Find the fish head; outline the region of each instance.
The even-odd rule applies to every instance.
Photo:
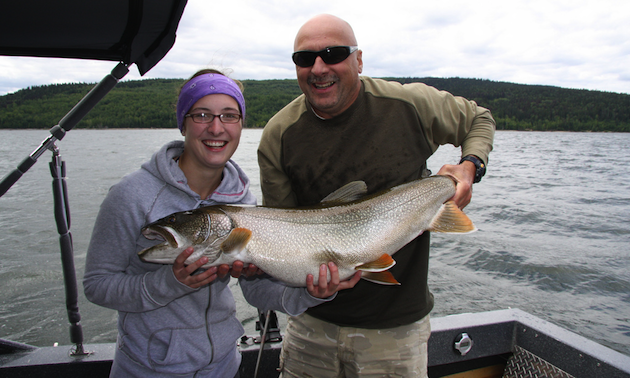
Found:
[[[231,219],[223,212],[215,206],[210,206],[189,211],[174,213],[150,224],[142,229],[142,233],[145,238],[152,240],[163,240],[163,242],[143,250],[137,253],[143,261],[148,262],[172,264],[180,253],[192,246],[196,250],[184,263],[189,264],[195,261],[203,255],[209,257],[209,264],[218,258],[221,252],[220,247],[221,242],[225,240],[233,228]]]
[[[177,248],[182,245],[191,244],[198,244],[206,239],[208,234],[210,221],[209,217],[196,211],[187,211],[172,214],[149,225],[142,230],[142,234],[148,239],[163,239],[171,248]]]

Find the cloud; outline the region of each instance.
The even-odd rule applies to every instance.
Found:
[[[386,2],[370,0],[300,1],[279,0],[215,2],[189,0],[179,28],[176,44],[166,57],[145,76],[152,78],[187,78],[199,68],[211,66],[232,70],[232,77],[239,79],[295,78],[295,69],[290,59],[295,33],[306,20],[319,13],[330,13],[341,17],[352,25],[363,53],[365,74],[370,76],[463,77],[630,93],[630,27],[626,17],[630,12],[630,2],[611,0],[590,1],[580,0],[516,0],[507,2],[495,0],[432,2],[390,0]],[[75,60],[0,57],[0,95],[28,86],[68,82],[97,82],[112,70],[116,62],[94,62]],[[125,80],[140,79],[137,71],[133,68]]]

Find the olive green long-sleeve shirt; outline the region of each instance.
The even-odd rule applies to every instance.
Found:
[[[275,115],[265,127],[258,151],[264,206],[293,207],[314,205],[326,196],[351,181],[361,180],[366,182],[369,194],[421,178],[428,158],[444,143],[462,147],[462,156],[475,155],[487,163],[494,137],[495,123],[489,111],[473,102],[420,83],[402,84],[362,76],[362,89],[356,101],[342,114],[331,119],[321,119],[314,114],[304,95],[300,96]],[[309,315],[343,326],[349,325],[365,328],[387,328],[410,323],[427,315],[433,307],[433,298],[427,286],[429,247],[429,233],[425,233],[407,245],[393,256],[398,263],[390,270],[402,285],[389,287],[361,280],[353,289],[341,291],[335,300],[308,310]]]

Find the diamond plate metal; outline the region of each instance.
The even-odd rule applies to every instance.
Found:
[[[516,345],[513,356],[509,358],[502,378],[576,378],[530,352]]]

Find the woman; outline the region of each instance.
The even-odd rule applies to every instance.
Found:
[[[137,257],[137,252],[156,243],[141,236],[141,228],[172,213],[220,203],[255,204],[256,200],[249,190],[249,179],[234,161],[230,160],[238,145],[245,115],[245,105],[241,86],[216,70],[204,70],[197,73],[182,87],[177,103],[177,123],[185,140],[168,143],[137,171],[126,176],[110,190],[101,206],[88,250],[84,280],[86,298],[97,304],[119,312],[117,349],[110,376],[163,377],[232,377],[237,375],[240,360],[235,341],[245,332],[235,315],[235,303],[228,285],[230,274],[236,278],[243,272],[250,276],[258,270],[254,265],[244,270],[242,262],[201,271],[197,269],[207,262],[206,256],[187,266],[183,263],[194,249],[190,248],[180,254],[173,265],[144,263]],[[239,277],[240,285],[247,301],[263,310],[272,309],[294,315],[332,298],[337,290],[354,286],[358,278],[340,283],[336,268],[330,265],[331,280],[326,282],[326,267],[320,268],[320,285],[313,286],[311,277],[307,277],[307,288],[289,288],[267,276],[256,275],[252,278]]]

